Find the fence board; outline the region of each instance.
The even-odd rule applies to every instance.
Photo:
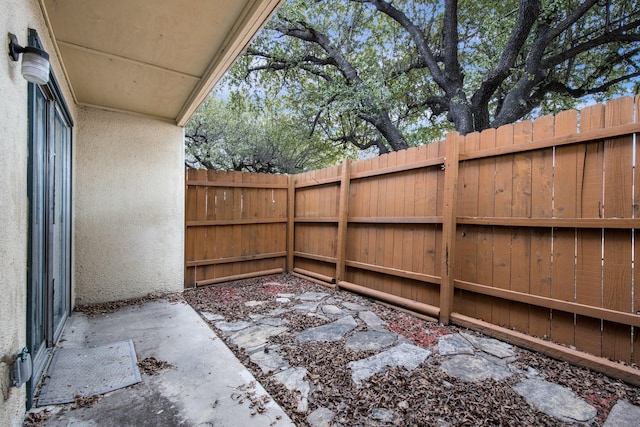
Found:
[[[621,218],[632,217],[633,196],[632,189],[632,136],[605,139],[604,218],[616,217]],[[628,312],[632,310],[631,236],[632,232],[625,230],[605,230],[604,245],[604,275],[603,301],[605,308]],[[627,326],[619,325],[604,321],[603,326],[603,355],[614,360],[631,361],[631,329]],[[605,108],[605,125],[612,126],[633,122],[633,98],[625,97],[609,101]]]
[[[424,273],[435,276],[440,276],[440,259],[441,227],[437,225],[425,225],[424,240],[425,251],[424,258],[425,268]],[[426,209],[425,216],[438,216],[439,212],[438,207],[442,203],[443,185],[445,184],[440,185],[440,166],[429,167],[426,171]],[[439,301],[439,290],[431,286],[424,286],[422,289],[421,301],[436,305],[435,301]],[[431,160],[442,156],[439,143],[429,144],[427,148],[428,155]]]
[[[532,216],[542,218],[552,218],[553,148],[548,148],[532,152],[532,174],[537,178],[532,183]],[[551,253],[552,229],[532,229],[531,234],[531,252],[530,287],[531,294],[547,297],[551,296]],[[550,310],[539,307],[530,307],[529,333],[534,336],[545,339],[550,338]],[[543,140],[553,136],[554,130],[555,116],[544,116],[533,121],[533,141]]]
[[[479,160],[478,198],[478,217],[495,217],[495,176],[496,158],[489,158]],[[489,285],[493,285],[494,253],[494,227],[482,227],[478,234],[478,258],[477,256],[478,283]],[[484,295],[478,295],[476,302],[476,309],[477,317],[490,323],[494,323],[492,305],[492,300]],[[495,139],[496,133],[495,129],[488,129],[481,133],[480,138],[480,150],[494,148],[496,145]]]
[[[494,215],[500,217],[511,217],[513,186],[513,154],[496,157],[494,185]],[[493,286],[504,289],[511,289],[511,239],[512,229],[499,227],[494,229],[493,275],[492,280]],[[492,305],[492,320],[495,325],[510,327],[510,302],[495,298]],[[513,145],[513,125],[505,125],[496,130],[496,147]]]
[[[513,154],[513,178],[512,193],[511,216],[531,218],[532,172],[532,152]],[[530,254],[531,244],[531,234],[529,229],[516,228],[512,230],[511,241],[511,266],[510,289],[515,291],[528,293],[530,288],[530,278],[531,258]],[[510,308],[510,327],[524,333],[529,333],[529,306],[512,301]],[[529,120],[514,124],[514,144],[532,142],[532,124]]]
[[[597,307],[603,307],[602,296],[602,249],[603,229],[578,229],[577,233],[576,294],[576,302]],[[603,186],[604,152],[604,143],[600,141],[578,145],[578,166],[582,165],[581,180],[579,174],[578,179],[581,184],[579,195],[579,201],[576,207],[578,217],[585,218],[599,218],[603,215],[601,209],[604,203],[602,199]],[[602,320],[576,315],[575,324],[575,344],[577,349],[588,352],[597,356],[602,356],[602,336],[601,332]],[[598,104],[582,110],[580,116],[580,131],[584,132],[604,128],[604,105]]]
[[[576,218],[577,180],[577,149],[575,145],[556,147],[554,160],[553,207],[553,217],[562,218]],[[557,299],[567,301],[574,301],[575,283],[575,245],[576,233],[575,229],[564,229],[556,228],[553,232],[553,251],[551,297]],[[553,310],[551,321],[551,339],[560,342],[566,343],[571,346],[575,345],[574,324],[574,314]],[[556,115],[555,128],[555,136],[561,136],[575,134],[577,127],[577,111],[569,110]]]
[[[458,225],[457,258],[456,262],[457,270],[456,277],[469,282],[477,282],[478,231],[479,227],[472,225]],[[478,216],[479,164],[478,160],[461,161],[460,170],[458,204],[458,216]],[[472,317],[476,317],[476,293],[459,290],[456,294],[454,301],[454,310]],[[480,133],[474,133],[466,135],[461,151],[468,153],[478,151],[480,143]]]

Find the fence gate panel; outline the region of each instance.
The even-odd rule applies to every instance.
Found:
[[[187,169],[186,174],[185,219],[185,288],[201,286],[232,280],[282,272],[286,270],[287,240],[287,176],[281,175],[253,174]]]

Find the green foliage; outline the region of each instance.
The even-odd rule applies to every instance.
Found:
[[[267,173],[296,173],[337,164],[349,152],[339,145],[327,144],[316,137],[310,137],[308,131],[295,115],[277,111],[275,104],[260,104],[238,92],[231,92],[226,100],[221,99],[219,93],[213,93],[203,104],[185,128],[186,162],[188,167]]]
[[[504,0],[499,2],[483,0],[442,1],[438,0],[288,0],[248,48],[247,53],[236,62],[224,83],[230,90],[225,100],[210,98],[187,126],[187,162],[196,166],[232,170],[293,173],[334,164],[344,157],[386,152],[440,140],[451,129],[466,133],[579,106],[586,99],[600,101],[616,95],[638,92],[640,71],[640,0]]]
[[[367,0],[290,0],[283,5],[276,16],[250,46],[247,53],[231,71],[231,81],[241,90],[253,93],[257,104],[277,98],[282,111],[294,112],[301,126],[326,140],[365,149],[375,147],[381,152],[399,147],[422,144],[441,139],[446,132],[454,128],[464,133],[510,122],[541,113],[552,113],[577,106],[586,97],[597,100],[632,91],[630,82],[640,74],[639,0],[604,0],[591,6],[580,16],[574,15],[586,2],[579,0],[540,0],[539,14],[520,14],[521,9],[535,1],[504,0],[499,2],[483,0],[458,0],[457,7],[456,49],[447,50],[447,28],[445,24],[445,8],[453,2],[402,0],[387,1]],[[389,5],[402,13],[419,31],[419,37],[379,8],[380,4]],[[387,116],[404,140],[394,145],[381,124]],[[527,28],[522,44],[513,49],[509,44],[519,28]],[[328,46],[320,43],[317,34],[328,39]],[[562,28],[557,35],[547,37],[557,28]],[[436,66],[426,64],[430,56]],[[464,108],[453,112],[453,105]]]

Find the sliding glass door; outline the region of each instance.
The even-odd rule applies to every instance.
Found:
[[[33,374],[29,389],[29,407],[36,386],[50,356],[50,349],[54,346],[60,335],[70,308],[71,274],[71,138],[72,122],[53,74],[50,83],[45,87],[29,83],[29,94],[30,148],[28,186],[29,200],[29,248],[27,292],[28,300],[27,325],[28,333],[28,345],[33,361]],[[29,40],[37,46],[38,39],[33,32]]]

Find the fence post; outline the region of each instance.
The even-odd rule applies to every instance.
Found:
[[[347,239],[347,234],[349,203],[350,171],[350,158],[345,158],[342,167],[342,177],[340,185],[340,197],[338,217],[337,244],[336,280],[336,285],[338,288],[340,281],[345,280],[346,247]]]
[[[457,219],[456,215],[457,201],[459,150],[459,144],[462,139],[457,132],[449,132],[446,138],[445,177],[442,234],[442,255],[440,297],[440,322],[446,325],[450,320],[450,316],[453,306],[454,284],[454,274],[456,231]]]
[[[287,253],[286,262],[286,272],[292,272],[294,267],[294,244],[295,222],[295,175],[288,175],[287,200],[287,242],[286,249]]]

